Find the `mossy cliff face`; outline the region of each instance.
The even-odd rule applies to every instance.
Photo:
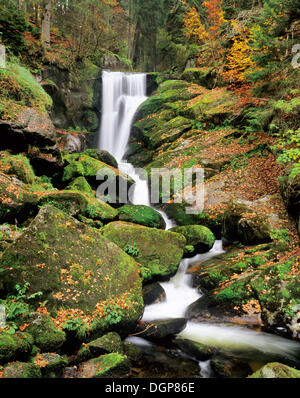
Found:
[[[4,252],[1,261],[1,279],[2,285],[7,292],[11,292],[16,284],[30,283],[28,294],[42,291],[42,300],[47,300],[49,310],[54,314],[60,309],[78,309],[89,315],[94,314],[95,328],[106,329],[110,323],[110,318],[106,318],[106,312],[115,301],[122,300],[121,304],[117,304],[117,312],[112,324],[116,325],[124,323],[134,325],[143,312],[142,286],[137,263],[117,246],[102,236],[98,230],[90,228],[52,206],[44,206],[35,219],[19,238]],[[98,319],[100,325],[96,325]],[[105,304],[106,300],[110,301]]]
[[[141,270],[144,281],[163,280],[175,274],[182,258],[186,240],[183,235],[172,232],[164,231],[153,228],[149,228],[129,223],[121,222],[113,222],[104,227],[104,236],[132,255],[137,262],[141,264],[142,268]]]

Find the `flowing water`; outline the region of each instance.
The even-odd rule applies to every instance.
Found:
[[[110,152],[118,161],[119,169],[130,176],[136,182],[131,200],[132,204],[151,206],[148,184],[138,175],[133,166],[124,160],[128,145],[132,125],[135,114],[140,105],[147,99],[146,92],[146,74],[103,71],[103,104],[99,148]],[[293,362],[299,361],[299,343],[275,335],[259,332],[243,327],[188,322],[185,330],[178,335],[187,339],[217,347],[245,358],[259,360],[280,359]],[[206,260],[224,252],[221,241],[216,241],[214,247],[207,253],[198,255],[191,259],[183,259],[177,273],[169,282],[161,283],[166,293],[166,298],[164,302],[145,307],[143,321],[184,317],[187,307],[201,297],[199,291],[191,287],[190,278],[186,271],[191,264]],[[200,363],[202,377],[210,377],[209,362]],[[166,221],[166,230],[176,225],[165,213],[158,210]],[[130,339],[137,344],[143,346],[152,345],[139,337]]]

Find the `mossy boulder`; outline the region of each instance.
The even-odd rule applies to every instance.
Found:
[[[104,236],[116,244],[122,249],[132,254],[137,262],[141,264],[142,268],[141,272],[145,281],[164,280],[175,274],[181,261],[186,240],[182,235],[172,232],[165,231],[153,228],[149,228],[130,223],[120,222],[116,222],[108,224],[104,228]]]
[[[88,149],[83,153],[108,165],[117,169],[118,168],[118,164],[116,160],[108,151],[92,148],[93,149]]]
[[[21,181],[26,184],[32,184],[34,180],[35,176],[34,172],[27,157],[21,154],[17,155],[12,155],[7,152],[0,152],[0,169],[5,173],[10,175],[14,175]]]
[[[148,206],[140,205],[125,205],[119,209],[119,217],[120,221],[122,221],[134,223],[148,227],[151,227],[161,229],[165,229],[166,224],[161,214],[152,208]]]
[[[76,178],[81,176],[85,177],[91,186],[95,189],[101,184],[96,178],[99,172],[104,172],[117,179],[117,181],[129,187],[135,182],[132,179],[122,172],[115,168],[103,162],[84,154],[69,154],[65,155],[64,159],[67,165],[64,169],[62,180],[68,183]]]
[[[33,343],[33,339],[32,336],[26,333],[18,333],[14,335],[4,332],[0,332],[0,364],[4,364],[12,361],[22,359],[26,359],[29,355],[31,351]]]
[[[35,364],[30,363],[14,362],[16,363],[12,363],[5,367],[3,373],[2,377],[4,378],[17,379],[28,379],[41,378],[42,374],[39,366],[33,365]]]
[[[98,357],[98,356],[106,354],[115,352],[116,353],[123,353],[121,337],[115,332],[111,332],[103,336],[89,343],[88,342],[88,347],[93,356]]]
[[[248,377],[251,378],[255,378],[253,379],[262,378],[282,378],[280,379],[289,378],[300,378],[300,371],[286,365],[276,362],[272,362],[274,363],[269,363]]]
[[[47,378],[58,377],[62,374],[63,370],[68,364],[68,360],[66,356],[62,356],[58,354],[54,353],[41,353],[43,354],[38,354],[30,361],[36,366],[40,367],[42,375]]]
[[[127,356],[122,355],[117,353],[110,353],[91,360],[82,364],[81,368],[79,369],[78,376],[80,378],[105,378],[120,377],[124,377],[129,375],[131,369],[131,365],[130,361]]]
[[[188,253],[189,256],[192,256],[198,253],[204,253],[209,251],[213,246],[215,242],[215,236],[207,227],[198,225],[190,225],[186,226],[182,226],[171,228],[170,231],[175,232],[181,234],[186,237],[186,242],[187,246],[194,246],[194,251]]]
[[[39,313],[31,313],[28,321],[30,325],[27,329],[29,333],[33,336],[35,346],[39,348],[42,353],[55,352],[59,350],[63,345],[66,340],[66,336],[64,331],[58,329],[50,317]]]
[[[90,194],[90,192],[86,193],[77,191],[65,190],[66,191],[46,192],[40,195],[38,201],[38,205],[41,207],[47,205],[52,205],[72,216],[76,216],[80,215],[91,219],[105,221],[111,221],[117,218],[118,211],[110,206],[110,205],[98,199]],[[78,181],[79,179],[75,180],[76,185],[82,183],[83,185],[83,181]]]
[[[47,308],[55,314],[59,308],[70,309],[78,309],[84,312],[90,320],[89,330],[91,334],[103,333],[117,327],[125,333],[135,326],[143,311],[142,286],[137,263],[116,245],[105,237],[97,230],[79,222],[65,213],[52,206],[43,206],[38,215],[20,237],[3,253],[0,264],[2,271],[3,288],[8,292],[12,292],[16,284],[30,283],[28,294],[43,292],[42,300],[47,300]],[[113,308],[115,316],[108,316]]]

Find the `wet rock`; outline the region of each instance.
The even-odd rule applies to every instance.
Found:
[[[188,358],[179,351],[167,349],[161,346],[153,345],[145,346],[140,347],[142,354],[141,358],[132,370],[133,374],[137,377],[148,378],[200,378],[200,370],[198,361]]]
[[[144,286],[143,289],[143,294],[144,304],[147,305],[156,304],[156,303],[164,301],[166,298],[166,294],[163,288],[158,282],[150,284]]]
[[[212,369],[218,377],[227,378],[243,378],[248,376],[252,372],[251,368],[248,363],[232,357],[222,356],[221,355],[211,360],[211,367]]]
[[[110,354],[103,355],[98,358],[92,359],[90,361],[86,362],[81,365],[77,374],[77,378],[98,378],[127,377],[130,373],[131,368],[131,364],[129,360],[126,356],[116,353],[112,353]]]
[[[149,322],[144,322],[138,325],[136,333],[138,333],[138,336],[144,338],[155,341],[164,340],[179,333],[185,329],[187,322],[187,320],[183,318],[175,318],[177,319],[161,320],[156,320]]]
[[[123,353],[129,358],[132,363],[134,363],[140,360],[142,356],[142,352],[138,347],[131,343],[127,341],[125,341],[122,343],[123,349]]]
[[[300,378],[300,371],[286,365],[276,362],[272,363],[269,363],[248,377],[251,378],[255,378],[253,379],[262,378],[278,378],[282,379],[289,378]]]
[[[41,378],[42,374],[39,366],[33,365],[35,364],[29,363],[16,362],[10,364],[4,369],[2,377],[5,378],[19,379],[28,378],[32,379],[33,378]]]
[[[176,338],[174,341],[175,346],[182,350],[182,351],[190,356],[191,356],[200,361],[204,361],[208,360],[214,356],[219,351],[213,347],[212,347],[199,343],[189,340],[180,338]]]

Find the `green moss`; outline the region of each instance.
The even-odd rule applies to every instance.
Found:
[[[165,224],[163,218],[160,213],[159,213],[152,208],[147,206],[141,205],[138,206],[134,205],[125,205],[119,209],[119,219],[122,221],[126,221],[142,225],[149,227],[165,229]]]
[[[20,154],[18,155],[12,155],[7,152],[2,152],[0,155],[0,168],[7,174],[12,174],[16,176],[20,180],[26,184],[32,184],[35,178],[34,172],[30,163],[28,159],[24,156]]]
[[[0,332],[0,364],[3,364],[28,356],[31,350],[33,341],[31,336],[27,334],[21,334],[21,333],[13,335],[5,332]]]
[[[130,372],[131,366],[129,359],[125,356],[115,353],[104,355],[99,358],[89,361],[99,370],[96,372],[94,377],[98,378],[99,377],[113,377],[124,376]]]
[[[93,196],[94,198],[94,193],[91,187],[88,183],[86,179],[83,177],[77,177],[79,178],[75,178],[67,187],[66,190],[77,191],[85,194],[89,196]]]
[[[0,76],[1,94],[0,117],[3,119],[14,119],[19,112],[26,106],[32,107],[41,112],[45,113],[52,105],[52,99],[43,89],[30,72],[25,68],[20,66],[20,65],[8,62],[5,68],[0,68]]]
[[[170,231],[182,234],[186,239],[187,245],[191,245],[195,247],[195,252],[208,252],[213,246],[215,242],[215,236],[207,227],[198,225],[190,225],[186,226],[172,227]]]

